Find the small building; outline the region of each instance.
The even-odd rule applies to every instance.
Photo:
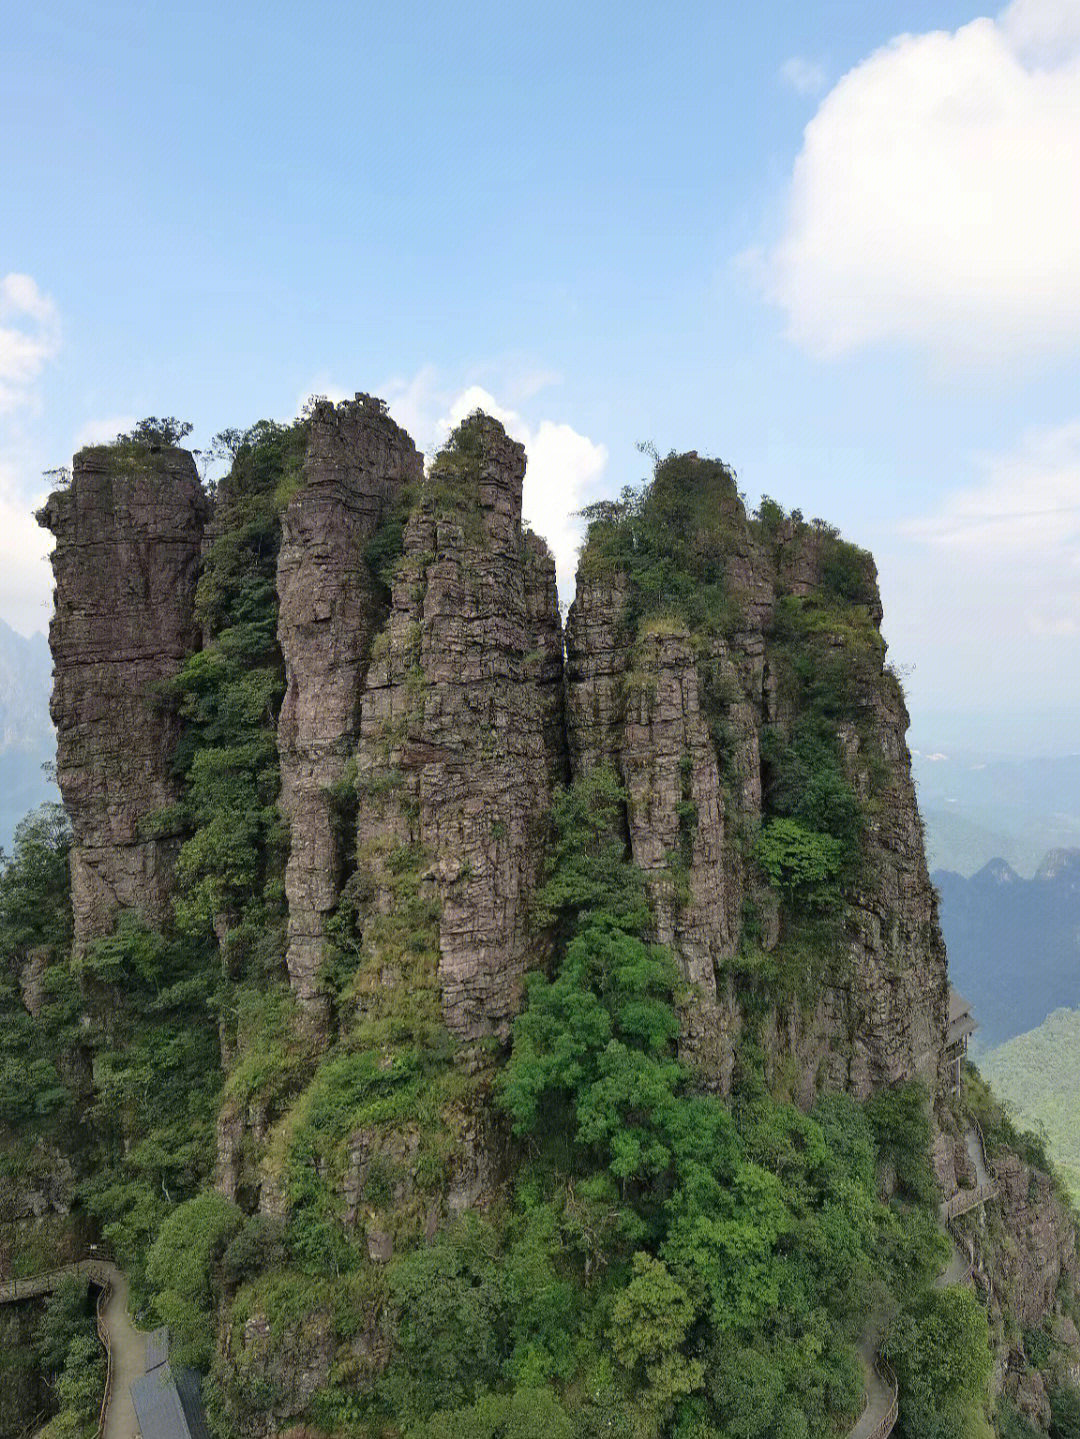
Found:
[[[169,1334],[166,1327],[151,1332],[146,1339],[145,1373],[131,1385],[130,1391],[138,1422],[140,1439],[211,1439],[202,1403],[200,1377],[188,1368],[173,1369],[169,1361]]]
[[[945,1058],[949,1067],[951,1091],[956,1094],[960,1094],[962,1062],[967,1052],[969,1039],[978,1027],[972,1016],[970,1004],[957,990],[950,986],[949,993],[949,1008]]]

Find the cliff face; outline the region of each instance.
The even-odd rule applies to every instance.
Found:
[[[132,908],[162,934],[102,962],[100,989],[126,986],[131,1030],[111,1032],[107,998],[92,1018],[100,1054],[161,1022],[162,992],[182,1016],[141,1053],[162,1094],[184,1052],[187,995],[201,996],[204,1041],[221,1059],[191,1115],[178,1109],[136,1159],[158,1164],[129,1254],[138,1264],[165,1215],[209,1197],[243,1234],[205,1324],[218,1325],[216,1378],[234,1431],[258,1439],[315,1414],[332,1426],[335,1375],[367,1395],[394,1360],[394,1266],[403,1255],[437,1246],[452,1217],[508,1194],[508,1121],[492,1097],[530,970],[551,969],[553,942],[541,902],[559,786],[610,769],[615,836],[644,878],[651,905],[640,934],[669,948],[682,974],[663,1031],[702,1089],[726,1096],[742,1076],[807,1110],[822,1089],[868,1095],[911,1078],[939,1095],[947,1008],[946,965],[911,777],[902,691],[886,664],[874,562],[827,527],[768,505],[749,516],[729,470],[694,454],[667,458],[644,493],[594,510],[564,637],[550,553],[520,522],[525,453],[493,419],[471,416],[428,467],[379,401],[360,395],[289,427],[257,426],[238,447],[231,489],[218,487],[216,520],[186,451],[123,444],[78,455],[71,487],[50,497],[42,518],[56,536],[55,696],[60,784],[75,832],[71,863],[77,952]],[[1078,1284],[1073,1223],[1031,1168],[1003,1160],[1000,1244],[985,1246],[987,1286],[1015,1327],[1065,1321],[1056,1296]],[[45,1148],[50,1185],[30,1165],[13,1215],[19,1226],[76,1207],[82,1173]],[[11,998],[35,1023],[48,1006],[47,963],[27,950]],[[585,1207],[585,1290],[608,1261]],[[202,645],[186,674],[185,732],[166,701],[170,680]],[[129,1095],[114,1160],[120,1173],[142,1116]],[[580,1223],[569,1176],[566,1228],[550,1235],[561,1265]],[[181,890],[173,916],[174,860],[182,838],[181,882],[206,885],[202,908]],[[964,1158],[938,1134],[946,1188]],[[183,836],[149,824],[172,806],[187,819]],[[96,1195],[95,1223],[111,1215],[112,1191]],[[103,1064],[85,1084],[127,1082]],[[216,1132],[218,1195],[207,1196]]]
[[[824,723],[838,742],[842,770],[866,814],[861,875],[849,888],[843,926],[830,940],[837,961],[812,996],[771,1010],[766,1043],[774,1073],[787,1066],[793,1091],[805,1104],[820,1087],[847,1089],[862,1098],[878,1086],[917,1076],[935,1087],[945,1020],[946,962],[927,870],[905,736],[908,719],[898,684],[884,666],[880,602],[871,566],[859,577],[859,600],[842,612],[823,601],[831,541],[825,532],[785,520],[773,534],[754,533],[730,477],[703,473],[719,467],[689,455],[683,482],[692,488],[700,470],[719,520],[725,611],[718,622],[695,627],[677,615],[637,616],[629,571],[620,561],[586,549],[567,632],[569,742],[575,769],[612,763],[626,786],[628,836],[634,859],[649,879],[660,939],[673,947],[698,995],[685,1014],[685,1046],[705,1080],[723,1092],[729,1087],[741,1023],[739,973],[749,934],[766,954],[779,952],[785,938],[774,894],[764,887],[753,840],[769,817],[769,793],[783,782],[776,753],[799,743],[808,726]],[[838,669],[848,671],[847,694],[828,716],[816,712],[813,691]]]
[[[166,833],[147,838],[144,828],[152,816],[178,798],[170,764],[179,729],[163,689],[198,643],[193,601],[207,505],[191,454],[181,449],[132,446],[84,450],[75,457],[70,488],[54,492],[38,517],[57,537],[53,556],[55,610],[49,633],[55,668],[51,712],[57,731],[57,779],[74,831],[71,865],[76,949],[111,930],[119,910],[136,909],[152,926],[163,923],[169,911],[176,838]]]
[[[337,901],[345,859],[332,791],[342,780],[358,735],[361,689],[374,633],[385,613],[378,577],[366,559],[367,550],[408,489],[419,489],[423,460],[408,436],[389,419],[381,402],[359,394],[354,403],[317,405],[311,415],[302,486],[284,511],[278,568],[279,636],[288,681],[277,730],[282,779],[279,805],[290,824],[291,842],[285,881],[289,915],[287,964],[293,989],[309,1013],[322,1014],[318,977],[323,955],[325,921]]]
[[[372,917],[393,907],[393,867],[406,849],[423,856],[424,880],[438,908],[438,975],[446,1025],[460,1039],[473,1040],[494,1032],[504,1037],[520,1002],[522,975],[539,957],[530,942],[527,908],[541,871],[545,819],[554,784],[564,773],[561,715],[562,643],[552,560],[543,542],[521,529],[524,452],[493,420],[468,421],[467,453],[454,454],[437,465],[407,528],[388,624],[377,640],[362,702],[357,767],[359,849]]]

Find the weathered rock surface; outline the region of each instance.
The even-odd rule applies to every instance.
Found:
[[[627,827],[632,855],[648,877],[660,939],[671,944],[698,996],[684,1013],[683,1045],[705,1082],[726,1092],[741,1024],[735,961],[747,905],[757,908],[763,948],[771,951],[779,938],[774,897],[761,888],[752,859],[753,839],[763,819],[762,737],[767,727],[790,734],[800,715],[782,681],[772,623],[780,597],[810,595],[822,582],[819,532],[785,520],[767,551],[752,532],[733,485],[717,501],[727,531],[724,581],[736,616],[724,636],[694,636],[677,620],[636,627],[627,618],[628,579],[616,566],[604,570],[585,555],[567,628],[568,739],[574,772],[612,763],[628,791]],[[866,733],[880,777],[866,840],[865,879],[849,907],[835,973],[824,978],[815,1002],[778,1007],[764,1026],[767,1057],[774,1073],[783,1068],[799,1101],[807,1104],[820,1087],[844,1088],[863,1098],[875,1087],[918,1075],[935,1088],[946,1017],[946,960],[925,858],[905,736],[908,721],[899,686],[883,665],[884,645],[859,698],[865,723],[837,727],[852,788],[868,793]],[[875,588],[868,618],[879,626],[882,612]],[[841,655],[845,639],[838,634],[833,644]]]
[[[1011,1243],[995,1246],[990,1272],[993,1283],[1022,1327],[1036,1328],[1055,1309],[1057,1294],[1066,1288],[1073,1289],[1080,1278],[1075,1218],[1056,1195],[1049,1177],[1025,1164],[1016,1154],[997,1155],[995,1162],[999,1193],[993,1207]]]
[[[393,887],[387,868],[395,850],[419,849],[439,909],[438,972],[445,1020],[454,1034],[468,1040],[506,1032],[520,1001],[522,975],[543,956],[529,938],[528,907],[542,864],[543,828],[554,782],[563,772],[561,705],[562,644],[552,559],[541,541],[521,530],[521,499],[526,456],[496,421],[482,417],[471,422],[480,454],[472,472],[429,483],[408,525],[388,626],[375,644],[362,703],[358,765],[360,851],[374,887],[373,913],[391,908]],[[475,503],[458,504],[444,491],[456,483],[475,487]]]
[[[55,612],[49,632],[55,670],[51,712],[57,731],[57,779],[74,832],[71,860],[76,950],[111,929],[120,910],[135,909],[151,924],[160,924],[169,910],[176,841],[170,833],[146,835],[146,821],[178,799],[170,763],[179,728],[162,690],[199,643],[193,608],[201,541],[208,507],[190,452],[174,448],[120,447],[87,449],[75,456],[70,487],[53,492],[38,518],[54,535]]]
[[[386,615],[364,552],[408,486],[420,487],[423,460],[410,439],[389,417],[382,402],[360,394],[352,403],[316,405],[311,417],[303,484],[284,512],[278,569],[279,637],[285,664],[287,688],[280,714],[278,736],[281,770],[280,807],[290,823],[291,845],[285,881],[289,910],[287,963],[293,990],[310,1014],[322,1011],[317,979],[323,952],[325,918],[337,902],[343,863],[341,826],[335,817],[331,790],[340,783],[357,740],[361,689],[372,639]]]

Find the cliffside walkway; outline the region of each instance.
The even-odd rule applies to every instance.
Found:
[[[973,1276],[973,1263],[962,1251],[952,1228],[952,1220],[997,1197],[998,1186],[992,1165],[987,1158],[981,1130],[976,1122],[966,1133],[965,1145],[975,1171],[976,1183],[974,1188],[960,1189],[939,1206],[939,1219],[951,1245],[951,1259],[934,1283],[938,1289],[969,1283]],[[890,1367],[879,1355],[880,1334],[875,1324],[864,1336],[858,1350],[866,1381],[866,1404],[858,1422],[848,1435],[848,1439],[888,1439],[896,1425],[898,1417],[898,1393],[895,1375]]]
[[[128,1286],[126,1276],[109,1260],[92,1256],[36,1276],[0,1282],[0,1305],[50,1294],[64,1280],[74,1275],[87,1278],[99,1291],[96,1314],[98,1336],[106,1352],[107,1373],[98,1426],[98,1439],[137,1439],[139,1428],[129,1386],[145,1373],[146,1335],[132,1324],[127,1312]]]

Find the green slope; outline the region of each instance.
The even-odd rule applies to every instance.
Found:
[[[1060,1008],[1051,1013],[1041,1025],[980,1056],[980,1068],[1023,1126],[1044,1129],[1053,1155],[1074,1197],[1080,1202],[1080,1009]]]

